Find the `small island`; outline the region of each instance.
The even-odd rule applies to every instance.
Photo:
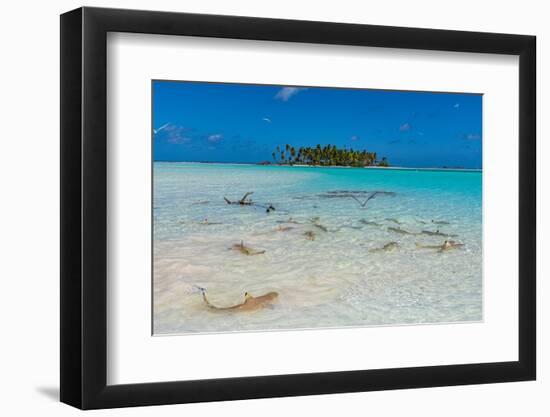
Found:
[[[367,167],[373,166],[384,167],[389,167],[389,162],[385,156],[378,161],[376,152],[368,152],[367,150],[339,149],[337,146],[329,144],[322,147],[319,143],[316,147],[300,147],[297,149],[287,143],[284,147],[278,146],[272,153],[273,160],[280,165],[291,165],[328,166]]]

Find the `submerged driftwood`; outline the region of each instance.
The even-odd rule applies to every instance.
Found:
[[[349,197],[353,199],[359,204],[361,208],[365,208],[367,203],[376,196],[380,192],[372,192],[362,203],[355,195],[351,194]]]
[[[381,190],[331,190],[319,195],[320,197],[329,198],[339,198],[348,197],[352,195],[358,196],[370,194],[378,194],[382,195],[393,196],[397,193],[394,192]]]
[[[324,198],[350,198],[354,200],[358,203],[361,208],[366,208],[367,203],[371,200],[377,196],[381,195],[394,196],[395,194],[394,192],[382,191],[361,191],[339,190],[329,191],[323,194],[320,194],[319,197]]]
[[[373,191],[359,190],[331,190],[320,194],[296,196],[292,197],[293,199],[304,200],[308,200],[318,198],[325,199],[350,198],[354,200],[358,203],[361,208],[366,208],[367,203],[374,198],[378,196],[395,196],[395,192],[377,190]]]

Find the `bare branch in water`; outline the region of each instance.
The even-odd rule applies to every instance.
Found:
[[[247,201],[247,197],[252,194],[254,193],[252,192],[247,192],[241,199],[236,201],[232,201],[225,197],[226,196],[223,197],[227,204],[231,204],[248,205],[252,205],[254,204],[251,199],[248,199]]]
[[[226,196],[223,197],[227,204],[233,204],[246,205],[250,205],[254,204],[251,199],[248,199],[247,201],[247,197],[252,194],[254,193],[252,192],[247,192],[241,199],[236,201],[232,201],[225,197]]]
[[[246,200],[246,199],[248,196],[253,194],[255,192],[247,192],[241,199],[240,201],[239,199],[239,204],[252,204],[252,201],[250,200]]]
[[[363,208],[365,208],[367,203],[372,199],[378,194],[381,192],[375,191],[368,196],[364,202],[361,202],[355,195],[351,194],[349,194],[349,197],[353,198],[354,200],[358,202],[359,205]]]
[[[270,213],[271,211],[275,211],[275,207],[271,204],[265,205],[259,204],[247,198],[255,192],[246,192],[243,197],[239,200],[236,201],[232,201],[225,197],[223,197],[226,203],[230,205],[236,205],[257,206],[265,209],[267,213]]]

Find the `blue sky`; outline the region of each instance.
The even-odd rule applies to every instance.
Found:
[[[309,87],[305,88],[263,85],[187,82],[153,81],[153,118],[154,160],[170,161],[255,162],[272,159],[271,154],[276,146],[288,143],[294,147],[324,145],[329,144],[377,153],[378,157],[386,156],[391,165],[413,167],[452,167],[482,168],[482,95]]]

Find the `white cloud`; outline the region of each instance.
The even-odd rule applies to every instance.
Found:
[[[360,140],[360,137],[358,135],[354,135],[349,139],[352,141],[356,141]]]
[[[270,118],[264,117],[263,116],[262,121],[264,121],[268,123],[272,123],[272,120]]]
[[[481,135],[476,133],[470,133],[466,135],[465,134],[465,139],[468,140],[479,140],[481,139]]]
[[[407,123],[402,124],[399,128],[400,131],[402,132],[406,132],[411,130],[412,128],[411,124],[407,122]]]
[[[460,107],[460,103],[457,103],[452,106],[456,109],[458,109]]]
[[[188,143],[192,141],[192,139],[188,137],[184,137],[177,135],[173,136],[169,136],[167,139],[167,142],[173,144],[183,144]]]
[[[282,89],[278,91],[274,98],[285,102],[289,100],[292,97],[296,95],[300,92],[308,89],[306,88],[294,87],[283,87]]]
[[[221,141],[222,139],[223,141],[223,135],[221,134],[212,134],[207,137],[207,140],[212,143],[216,143]]]
[[[173,144],[184,144],[192,142],[192,137],[188,136],[192,130],[192,129],[170,123],[167,123],[157,129],[153,129],[154,137],[155,141],[163,142]]]

